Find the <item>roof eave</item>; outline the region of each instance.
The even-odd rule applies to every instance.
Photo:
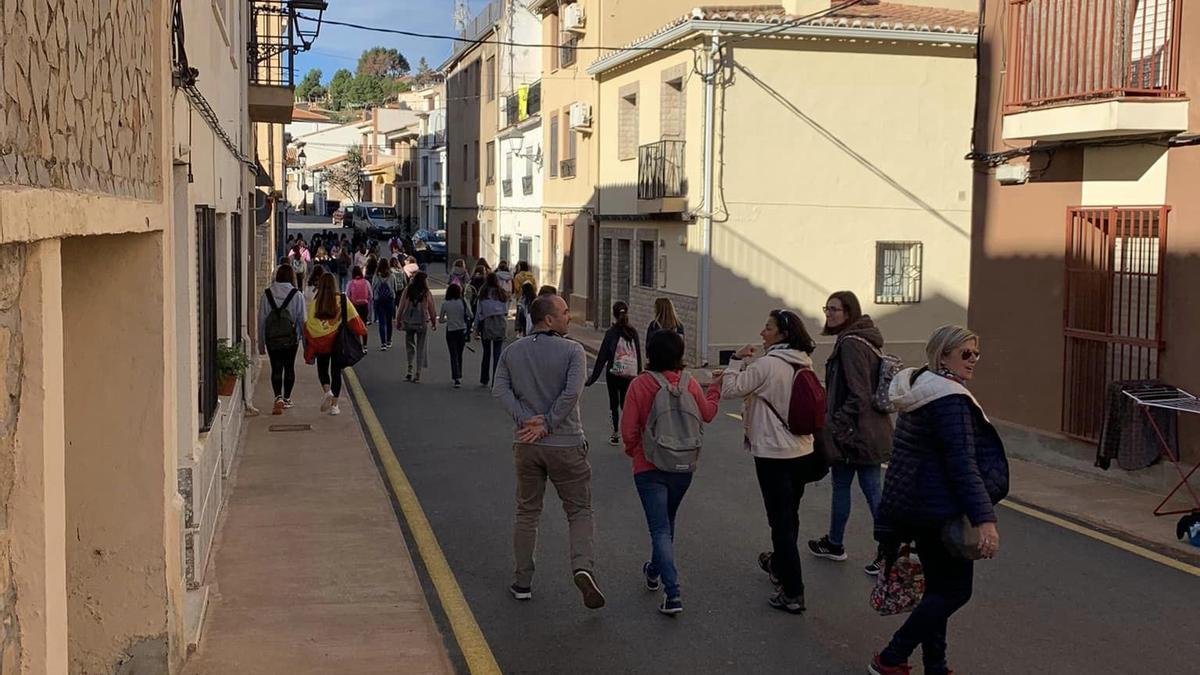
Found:
[[[591,76],[595,76],[634,60],[649,50],[662,47],[694,35],[716,31],[723,35],[736,36],[776,27],[781,24],[690,19],[678,25],[594,62],[586,71]],[[975,46],[979,38],[975,32],[942,32],[831,26],[798,25],[772,32],[770,36],[872,40],[881,40],[916,43],[930,43],[951,46]]]

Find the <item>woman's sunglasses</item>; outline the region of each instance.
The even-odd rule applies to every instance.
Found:
[[[976,350],[969,349],[965,349],[960,352],[960,358],[965,361],[973,359],[979,360],[982,355],[980,351]]]

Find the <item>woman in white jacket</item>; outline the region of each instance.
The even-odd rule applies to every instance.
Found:
[[[714,372],[714,378],[720,383],[722,398],[744,398],[743,414],[746,448],[754,458],[756,472],[771,531],[774,552],[760,554],[760,564],[780,588],[768,601],[772,607],[795,614],[805,611],[804,588],[798,547],[799,523],[798,510],[806,482],[811,481],[814,440],[811,435],[797,436],[791,433],[781,415],[787,415],[796,369],[812,367],[810,355],[816,347],[798,315],[787,309],[771,311],[761,332],[763,356],[746,361],[758,351],[749,344],[732,357],[739,364],[726,370]]]

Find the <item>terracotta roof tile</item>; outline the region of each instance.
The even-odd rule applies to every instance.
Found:
[[[301,108],[293,108],[293,121],[330,121],[330,118],[322,114]]]
[[[926,32],[961,33],[976,34],[978,26],[978,16],[975,12],[881,2],[873,5],[864,4],[848,7],[821,18],[804,22],[803,25]],[[786,14],[782,6],[774,5],[757,5],[736,7],[720,6],[702,7],[705,18],[711,20],[762,23],[782,23],[795,21],[797,15]],[[840,4],[845,0],[832,0],[831,7]]]

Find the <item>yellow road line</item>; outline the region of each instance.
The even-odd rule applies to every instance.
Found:
[[[1012,510],[1088,537],[1126,551],[1133,554],[1200,578],[1200,568],[1182,561],[1177,560],[1140,546],[1119,539],[1104,533],[1064,519],[1031,507],[1005,500],[1001,504]]]
[[[361,384],[351,368],[343,372],[352,391],[359,411],[376,447],[385,472],[440,601],[470,672],[474,675],[497,675],[502,672],[458,584],[416,495],[391,446]]]

